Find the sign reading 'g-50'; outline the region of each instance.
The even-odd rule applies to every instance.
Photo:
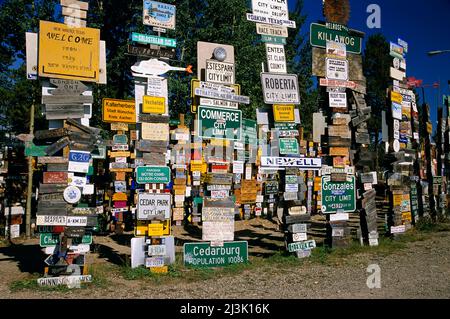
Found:
[[[264,99],[265,104],[300,104],[300,99],[298,81],[297,75],[291,74],[283,74],[261,73],[261,79],[263,91]]]

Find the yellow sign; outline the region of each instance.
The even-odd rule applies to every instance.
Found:
[[[127,197],[126,193],[115,193],[113,196],[112,200],[115,201],[127,201],[128,198]]]
[[[164,273],[168,273],[168,266],[162,266],[160,267],[150,267],[150,272],[153,273],[157,273],[161,274]]]
[[[40,21],[39,42],[39,76],[93,82],[99,82],[100,42],[100,30],[96,29],[83,27],[79,28],[70,27],[64,24],[45,21]]]
[[[169,219],[165,219],[167,220],[164,220],[162,224],[163,226],[163,236],[167,236],[171,234],[171,220]]]
[[[401,94],[396,92],[393,92],[392,90],[391,95],[391,101],[396,103],[401,104],[403,100],[403,98]]]
[[[293,105],[273,105],[273,109],[274,117],[275,122],[295,122],[295,117],[294,110],[295,106]]]
[[[147,232],[148,228],[147,226],[139,226],[135,227],[135,236],[145,236],[146,232]]]
[[[401,206],[402,202],[402,197],[403,197],[402,195],[398,195],[394,194],[393,197],[393,206]]]
[[[104,98],[103,101],[103,121],[106,122],[112,123],[116,122],[121,123],[136,123],[136,117],[135,100],[126,100],[108,99]]]
[[[190,166],[191,164],[191,171],[198,171],[202,173],[206,173],[207,171],[207,164],[202,161],[200,161],[192,160]]]
[[[164,234],[164,225],[161,223],[157,224],[149,224],[148,227],[148,236],[163,236]]]
[[[143,99],[143,106],[142,111],[143,113],[158,114],[164,114],[166,111],[166,107],[165,98],[163,97],[148,96],[144,96]]]

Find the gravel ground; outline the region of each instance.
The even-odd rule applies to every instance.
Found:
[[[385,256],[368,253],[349,256],[329,264],[306,263],[295,268],[270,267],[266,270],[246,270],[238,275],[227,275],[223,277],[192,282],[151,283],[143,280],[126,280],[117,273],[112,272],[107,276],[108,284],[103,287],[95,287],[88,289],[73,290],[69,292],[21,290],[12,293],[8,285],[13,281],[25,278],[35,269],[28,263],[39,263],[41,257],[32,259],[29,254],[18,261],[6,248],[0,248],[0,298],[162,298],[227,298],[234,299],[293,298],[297,299],[318,298],[450,298],[450,232],[440,232],[425,240],[408,243],[406,248]],[[366,284],[368,274],[366,270],[369,264],[378,264],[381,269],[381,289],[369,289]],[[92,254],[95,261],[107,264],[110,260],[101,258]],[[112,250],[121,250],[123,246],[115,245]],[[31,253],[22,247],[23,253]]]

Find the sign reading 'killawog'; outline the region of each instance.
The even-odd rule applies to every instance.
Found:
[[[166,184],[170,183],[170,171],[169,167],[161,166],[141,166],[136,168],[136,179],[137,183],[142,184],[161,183]]]
[[[226,266],[231,264],[244,263],[248,262],[248,242],[244,241],[240,241],[238,242],[224,242],[223,247],[211,247],[210,243],[188,243],[184,244],[184,263],[186,266],[205,267],[215,267]]]
[[[261,79],[263,91],[264,99],[265,104],[300,104],[300,99],[297,75],[291,74],[283,74],[261,73]]]
[[[237,141],[241,140],[242,120],[242,111],[238,110],[231,110],[203,106],[199,106],[198,111],[199,116],[198,121],[198,130],[200,137],[207,138],[213,138],[233,140]]]
[[[356,208],[356,195],[355,178],[354,176],[347,178],[347,182],[331,182],[331,176],[323,176],[321,184],[322,186],[322,212],[326,214],[332,213],[336,213],[337,211],[346,212],[354,212]]]
[[[342,43],[346,45],[347,52],[359,54],[361,53],[362,43],[362,38],[356,36],[350,35],[347,31],[343,30],[338,30],[330,29],[323,25],[315,23],[312,23],[310,29],[310,41],[311,45],[317,47],[326,48],[327,41],[332,41]]]

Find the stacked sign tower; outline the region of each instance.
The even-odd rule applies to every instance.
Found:
[[[93,154],[99,155],[99,148],[103,143],[100,137],[100,130],[89,127],[89,120],[92,115],[92,88],[88,83],[106,84],[105,42],[100,41],[100,29],[86,28],[87,2],[61,0],[64,24],[45,21],[40,21],[39,35],[27,33],[27,74],[30,81],[42,77],[42,102],[46,119],[49,120],[49,130],[35,131],[34,140],[40,147],[37,162],[45,166],[42,180],[37,191],[39,195],[38,202],[36,223],[40,237],[40,244],[48,256],[45,261],[45,276],[37,280],[39,285],[53,285],[66,284],[75,286],[91,280],[87,267],[87,258],[92,240],[92,232],[97,226],[97,211],[95,207],[89,207],[94,203],[95,189],[92,183],[93,167]],[[32,47],[40,49],[33,52]]]

